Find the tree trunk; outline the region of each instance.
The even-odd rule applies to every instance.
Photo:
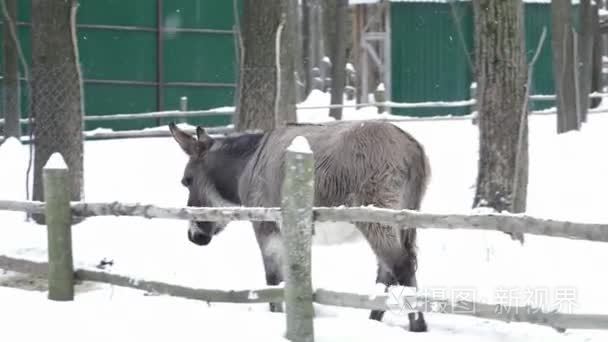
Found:
[[[336,16],[337,4],[339,0],[323,0],[322,3],[322,31],[323,49],[322,56],[331,58],[331,54],[335,43],[336,43],[336,31],[337,27],[336,22]],[[333,65],[334,60],[331,60]]]
[[[304,83],[304,98],[306,98],[311,91],[312,79],[312,73],[313,61],[311,43],[312,45],[312,36],[311,23],[313,22],[312,17],[312,5],[311,0],[302,0],[301,6],[302,12],[302,23],[301,27],[302,41],[302,66],[303,74],[302,79]]]
[[[4,86],[3,92],[4,116],[5,121],[4,126],[4,137],[21,137],[21,126],[19,122],[21,115],[21,95],[19,79],[19,60],[17,47],[12,32],[17,33],[16,23],[17,19],[17,5],[16,0],[4,0],[10,21],[6,22],[5,17],[2,19],[5,24],[3,28],[4,56],[4,66],[3,70],[4,80],[3,84]],[[13,26],[10,29],[8,25]]]
[[[575,57],[574,44],[574,37],[572,21],[572,8],[570,0],[551,0],[553,64],[557,102],[557,133],[563,133],[572,130],[578,130],[580,125],[580,119],[576,94],[576,85],[574,55]]]
[[[593,18],[593,9],[590,0],[581,0],[579,9],[580,21],[580,31],[578,43],[579,90],[579,102],[580,122],[586,122],[588,108],[589,110],[590,102],[589,93],[591,92],[592,80],[592,65],[593,55],[594,31]]]
[[[292,120],[296,110],[290,112],[295,102],[295,93],[288,88],[294,89],[294,77],[293,73],[295,60],[292,47],[294,40],[289,41],[295,29],[295,14],[291,10],[286,12],[286,17],[281,32],[281,52],[279,56],[281,67],[281,93],[277,101],[276,35],[282,22],[281,13],[288,8],[296,9],[292,5],[293,0],[284,0],[279,3],[269,0],[245,0],[242,30],[243,44],[243,60],[241,72],[241,84],[237,130],[240,131],[253,129],[270,130],[276,127],[277,123]],[[282,119],[276,119],[275,111],[281,113]]]
[[[331,51],[332,69],[331,102],[331,104],[343,104],[343,100],[345,84],[346,72],[345,68],[346,64],[346,18],[348,14],[348,0],[335,0],[331,3],[336,6],[335,11],[335,16],[333,24],[335,27],[335,36]],[[342,108],[332,108],[329,115],[337,120],[341,120],[342,116]]]
[[[34,186],[33,199],[40,201],[44,198],[42,182],[42,169],[52,153],[59,152],[65,159],[70,171],[70,192],[72,201],[79,201],[83,195],[83,115],[80,71],[78,61],[75,21],[77,0],[63,1],[32,0],[32,70],[31,74],[32,114],[35,120],[34,131],[35,144],[34,167]],[[42,223],[42,218],[37,216],[36,221]]]
[[[311,42],[310,46],[311,64],[313,68],[315,67],[320,68],[321,62],[323,55],[323,48],[322,44],[323,40],[322,35],[322,7],[321,0],[309,0],[311,8],[310,25],[310,30]]]
[[[593,34],[592,69],[591,92],[601,92],[603,87],[602,76],[602,62],[603,40],[599,23],[599,7],[597,3],[592,4],[592,12]],[[602,100],[598,98],[592,98],[590,107],[595,108],[599,106]]]
[[[295,76],[296,72],[297,48],[297,10],[298,0],[281,0],[281,15],[283,27],[280,34],[280,60],[279,64],[280,72],[280,80],[277,90],[278,90],[276,103],[275,118],[277,126],[283,126],[288,123],[297,121],[296,108],[296,81]]]
[[[525,61],[523,7],[521,0],[505,1],[483,0],[474,0],[476,50],[478,83],[477,97],[479,116],[480,141],[477,186],[473,207],[491,207],[498,211],[521,212],[525,210],[528,172],[527,121],[523,123],[524,134],[521,161],[521,176],[518,189],[513,189],[518,145],[518,134],[524,105],[527,74],[527,66]],[[514,236],[522,241],[524,236]],[[518,198],[518,204],[513,199]]]

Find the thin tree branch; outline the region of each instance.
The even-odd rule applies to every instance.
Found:
[[[526,87],[525,88],[524,100],[521,111],[520,118],[515,164],[515,171],[513,183],[513,193],[515,194],[513,203],[516,203],[520,200],[517,197],[519,192],[518,190],[521,182],[522,174],[521,170],[523,161],[522,159],[523,153],[523,149],[524,135],[528,113],[530,90],[532,83],[534,68],[536,62],[539,56],[545,41],[547,33],[547,29],[545,25],[542,32],[532,59],[528,67]]]
[[[453,17],[460,43],[471,71],[474,72],[474,64],[467,48],[462,27],[461,17],[457,14],[455,5],[456,1],[451,0],[447,2],[450,4],[452,17]]]
[[[274,116],[275,126],[279,127],[279,106],[281,99],[282,94],[281,93],[281,80],[282,76],[281,71],[281,54],[280,52],[282,31],[286,23],[286,16],[285,12],[282,16],[282,19],[277,29],[275,40],[275,55],[276,77],[275,108],[274,112]]]

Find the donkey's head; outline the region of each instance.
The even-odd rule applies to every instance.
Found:
[[[234,206],[234,204],[223,198],[218,191],[211,175],[212,170],[217,169],[217,165],[214,165],[214,158],[210,157],[209,151],[216,141],[212,138],[200,127],[196,127],[196,138],[179,129],[175,124],[171,123],[169,126],[171,133],[176,141],[189,158],[185,168],[181,182],[189,191],[187,206],[192,207],[209,207]],[[188,233],[188,237],[190,241],[198,245],[207,245],[215,234],[219,233],[223,229],[224,225],[208,221],[191,221]]]

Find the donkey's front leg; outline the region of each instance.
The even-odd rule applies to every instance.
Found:
[[[276,223],[272,222],[258,222],[253,224],[256,237],[262,255],[267,285],[273,286],[278,285],[283,281],[282,262],[282,242],[279,229]],[[270,312],[283,312],[282,302],[270,303]]]

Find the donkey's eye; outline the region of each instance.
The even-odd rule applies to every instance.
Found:
[[[191,186],[193,181],[192,177],[184,177],[181,182],[183,186],[187,187]]]

